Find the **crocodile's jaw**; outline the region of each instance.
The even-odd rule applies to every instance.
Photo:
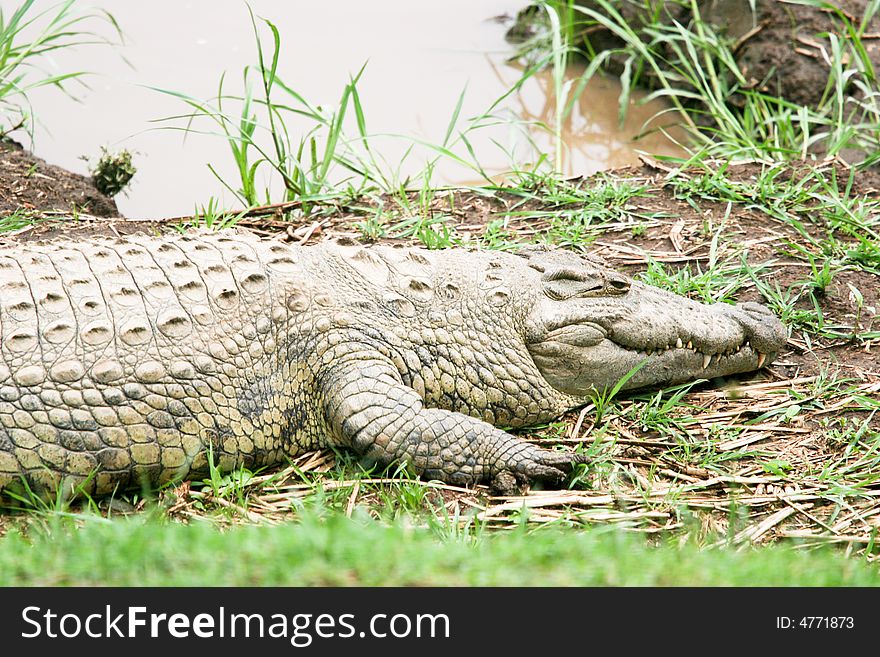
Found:
[[[533,315],[533,325],[541,326],[529,341],[529,349],[539,371],[555,389],[581,398],[594,390],[611,388],[629,374],[624,389],[666,385],[741,373],[758,369],[773,361],[786,342],[787,332],[777,318],[765,307],[752,303],[734,306],[727,304],[702,304],[634,282],[626,293],[618,296],[568,300],[563,302],[541,302]]]
[[[603,340],[600,344],[582,350],[578,357],[570,361],[571,366],[561,368],[557,363],[538,355],[534,356],[536,363],[551,385],[574,396],[584,396],[592,390],[600,390],[612,388],[622,379],[633,372],[621,388],[626,389],[675,384],[698,379],[706,379],[752,371],[771,363],[777,357],[777,352],[760,352],[747,345],[728,355],[719,354],[711,355],[683,347],[652,354],[626,349],[609,340]]]

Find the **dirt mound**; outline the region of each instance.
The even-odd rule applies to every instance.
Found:
[[[838,0],[840,14],[824,8],[793,4],[776,0],[762,0],[757,3],[757,14],[753,30],[749,33],[733,35],[743,43],[736,53],[738,64],[746,79],[752,81],[756,87],[800,105],[815,106],[821,102],[829,79],[831,50],[828,34],[846,35],[844,18],[857,27],[866,8],[866,0]],[[873,18],[866,27],[866,35],[862,37],[866,52],[875,70],[880,66],[880,41],[877,34],[880,29],[880,20]],[[720,0],[712,4],[719,6],[714,13],[710,12],[708,18],[722,24],[728,13],[743,10],[737,5],[748,4],[739,0]]]
[[[754,12],[750,0],[700,0],[697,4],[701,18],[722,31],[733,43],[732,49],[738,65],[750,87],[801,105],[816,106],[821,102],[829,80],[832,52],[829,33],[845,39],[848,23],[858,30],[867,5],[867,0],[837,0],[838,9],[795,4],[779,0],[754,0]],[[627,0],[611,1],[627,25],[637,32],[645,43],[651,42],[648,32],[652,24],[674,25],[675,21],[685,26],[693,22],[694,16],[690,6],[684,7],[678,2],[661,0],[652,4],[653,12],[646,12],[644,4]],[[545,13],[530,6],[519,13],[507,35],[510,42],[521,42],[547,29]],[[583,51],[600,53],[624,48],[624,41],[599,25],[591,25],[582,29],[582,37],[588,45]],[[880,66],[880,19],[875,17],[862,28],[861,38],[867,56],[876,71]],[[622,73],[626,55],[614,54],[609,60],[609,70],[618,76]],[[605,13],[594,0],[577,0],[577,4],[601,14]],[[676,55],[667,46],[658,53],[671,62],[675,61]],[[645,83],[651,84],[650,71],[645,71]],[[586,16],[576,13],[577,20],[587,20]],[[848,93],[858,93],[851,84]]]
[[[52,165],[24,150],[20,144],[7,139],[0,141],[0,215],[7,215],[20,211],[33,215],[71,214],[82,213],[100,217],[119,217],[119,211],[113,199],[100,193],[90,178],[76,174],[59,167]]]

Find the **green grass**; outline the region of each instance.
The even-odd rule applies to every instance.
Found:
[[[234,227],[245,215],[246,211],[235,213],[230,212],[222,208],[219,201],[212,196],[206,204],[196,208],[192,216],[174,227],[181,232],[193,229],[220,230]]]
[[[112,154],[106,147],[101,147],[101,155],[97,162],[90,165],[90,171],[96,187],[100,192],[108,196],[114,196],[125,190],[129,185],[137,170],[132,163],[133,154],[125,148]]]
[[[156,88],[160,92],[178,98],[190,108],[190,113],[157,119],[167,129],[189,132],[205,131],[222,137],[227,143],[238,174],[238,184],[225,180],[210,163],[209,168],[223,185],[248,207],[275,200],[304,202],[307,210],[314,198],[344,185],[338,179],[330,180],[335,167],[339,166],[353,173],[359,187],[371,180],[371,171],[367,165],[371,157],[357,85],[363,69],[345,85],[338,106],[329,110],[313,105],[281,79],[277,71],[283,42],[278,28],[268,19],[257,19],[248,7],[257,53],[256,63],[245,66],[242,72],[242,90],[238,93],[226,92],[226,72],[220,76],[216,96],[204,101],[178,91]],[[363,147],[359,152],[344,135],[343,126],[349,113],[356,115]],[[288,128],[288,120],[306,121],[305,130]],[[271,33],[272,45],[268,50],[265,46],[261,28]],[[259,181],[265,169],[270,183],[261,190]],[[213,131],[198,127],[206,121],[215,126]],[[272,182],[279,182],[283,191],[279,198]]]
[[[522,16],[524,23],[532,22],[534,36],[518,47],[527,62],[551,63],[555,73],[568,57],[581,56],[591,62],[581,81],[570,90],[557,89],[558,112],[564,116],[585,86],[585,79],[613,63],[626,89],[620,99],[620,114],[625,113],[633,89],[648,86],[655,90],[649,97],[667,100],[675,116],[688,128],[696,157],[749,158],[772,161],[806,159],[820,145],[832,156],[846,149],[862,149],[866,166],[877,160],[880,141],[880,89],[868,54],[870,42],[865,27],[880,7],[876,0],[867,3],[864,15],[852,19],[832,3],[815,0],[802,0],[798,3],[824,8],[839,24],[839,34],[829,35],[827,49],[830,75],[818,107],[806,108],[761,91],[745,77],[735,58],[736,41],[705,21],[695,0],[656,2],[649,0],[602,0],[581,4],[571,0],[549,0],[535,3],[536,10]],[[597,51],[589,39],[598,27],[624,44],[617,50]],[[685,6],[688,16],[674,18],[674,10]]]
[[[299,523],[273,527],[241,527],[225,532],[197,523],[189,526],[144,519],[105,521],[84,517],[76,529],[58,524],[25,536],[13,531],[0,540],[0,585],[227,586],[279,585],[454,586],[599,586],[880,586],[878,568],[825,549],[803,552],[789,548],[736,551],[700,550],[690,545],[663,544],[652,548],[641,539],[618,531],[565,532],[556,530],[528,531],[522,529],[461,540],[440,540],[425,531],[416,531],[400,523],[387,526],[362,518],[307,515]]]
[[[421,188],[429,192],[436,162],[441,158],[451,159],[488,181],[489,177],[477,160],[468,136],[470,132],[500,122],[515,124],[512,120],[499,118],[495,113],[500,103],[539,69],[535,68],[484,112],[466,119],[460,117],[465,91],[461,92],[452,110],[444,138],[437,143],[397,134],[372,134],[367,127],[366,115],[360,99],[358,84],[365,72],[366,63],[345,83],[337,105],[330,107],[315,106],[279,76],[278,67],[282,57],[283,38],[276,25],[266,18],[257,18],[248,7],[256,46],[256,61],[243,68],[240,89],[227,92],[226,73],[220,75],[217,92],[212,98],[201,100],[181,91],[154,88],[159,92],[178,98],[190,109],[187,113],[155,119],[164,129],[177,130],[186,134],[198,132],[218,136],[227,142],[238,176],[238,181],[225,180],[210,163],[209,168],[223,185],[246,207],[281,202],[300,201],[304,213],[329,198],[354,197],[369,192],[396,193],[411,186],[413,179],[422,182]],[[378,137],[406,140],[407,150],[397,162],[389,162],[371,144]],[[404,177],[400,171],[417,150],[424,163],[417,173]],[[271,46],[266,47],[266,31],[271,35]]]
[[[39,221],[39,217],[34,213],[24,209],[19,209],[9,214],[0,216],[0,233],[15,231],[32,225]]]
[[[77,70],[58,73],[48,73],[45,61],[54,51],[86,45],[111,45],[111,40],[86,27],[103,23],[109,24],[121,40],[121,33],[111,14],[103,10],[79,11],[74,0],[65,0],[42,10],[33,0],[24,0],[11,10],[0,8],[0,117],[5,125],[0,126],[0,137],[16,129],[23,129],[32,135],[35,112],[27,95],[36,88],[52,86],[67,93],[71,82],[81,81],[86,72]]]

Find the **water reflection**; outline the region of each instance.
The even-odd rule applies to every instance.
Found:
[[[623,122],[619,118],[619,101],[622,88],[617,80],[596,75],[589,80],[561,125],[561,139],[563,146],[561,171],[568,175],[587,175],[602,170],[639,164],[639,152],[655,155],[682,156],[686,139],[685,131],[674,122],[674,113],[664,113],[667,104],[654,100],[645,102],[647,93],[638,91],[632,94],[626,109]],[[555,146],[554,130],[557,110],[553,74],[548,69],[533,76],[533,83],[511,98],[514,113],[522,120],[530,125],[529,136],[539,152],[553,153]],[[586,67],[582,63],[569,64],[565,79],[574,90]],[[510,77],[509,68],[495,70],[501,80]]]

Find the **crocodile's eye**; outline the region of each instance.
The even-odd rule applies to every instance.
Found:
[[[559,301],[565,300],[576,297],[589,296],[595,295],[601,288],[601,281],[582,281],[571,279],[558,279],[544,282],[544,292],[550,298]]]
[[[600,271],[584,268],[575,269],[567,267],[546,271],[542,277],[543,288],[546,295],[553,300],[562,301],[577,297],[614,296],[626,293],[629,289],[630,285],[629,279],[622,275],[612,271]]]
[[[603,279],[599,272],[578,267],[578,268],[565,266],[545,269],[542,278],[544,292],[549,298],[560,301],[575,297],[592,295],[600,291],[603,286]]]
[[[623,294],[629,291],[631,284],[629,279],[622,275],[615,272],[609,272],[606,283],[606,287],[609,294]]]

